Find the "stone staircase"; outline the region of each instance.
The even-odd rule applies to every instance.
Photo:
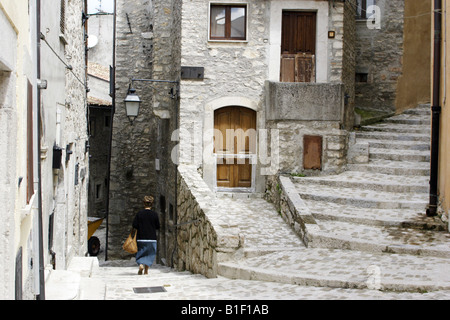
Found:
[[[429,108],[422,106],[386,120],[379,124],[365,127],[356,135],[359,142],[366,142],[369,146],[369,163],[363,164],[349,165],[348,171],[335,176],[308,178],[294,178],[294,183],[301,197],[310,209],[320,228],[314,235],[315,246],[334,248],[356,248],[363,251],[376,252],[407,253],[450,258],[449,237],[446,227],[439,218],[430,218],[425,215],[429,194],[428,194],[430,142],[430,117]]]
[[[369,147],[369,163],[347,165],[349,169],[340,175],[308,177],[290,177],[295,189],[316,222],[307,232],[311,240],[306,247],[287,249],[258,256],[244,257],[238,261],[223,262],[219,266],[219,274],[231,278],[250,279],[319,286],[350,288],[368,288],[399,291],[432,291],[450,288],[450,237],[447,226],[438,218],[427,217],[425,213],[428,199],[430,122],[429,106],[420,107],[387,119],[380,123],[366,126],[356,133],[358,143],[367,143]]]

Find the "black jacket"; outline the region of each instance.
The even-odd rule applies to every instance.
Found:
[[[133,228],[137,229],[137,240],[157,240],[156,230],[159,230],[160,226],[158,215],[155,211],[145,209],[138,212],[134,219],[133,224],[132,223]]]

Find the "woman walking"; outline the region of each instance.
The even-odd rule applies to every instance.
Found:
[[[132,224],[133,228],[137,229],[137,241],[138,251],[136,254],[136,261],[139,266],[138,274],[141,275],[144,269],[144,274],[148,274],[148,269],[153,263],[156,257],[157,241],[157,234],[156,230],[159,230],[160,226],[158,215],[152,208],[154,200],[153,196],[144,196],[144,209],[139,211],[136,215]]]

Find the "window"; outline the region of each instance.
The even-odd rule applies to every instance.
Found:
[[[104,126],[107,128],[111,127],[110,126],[111,120],[111,116],[107,115],[104,117]]]
[[[368,73],[356,73],[355,80],[358,83],[367,83],[368,81]]]
[[[246,40],[247,32],[246,28],[247,22],[247,5],[211,5],[210,16],[210,40]]]
[[[357,5],[356,18],[359,19],[367,19],[372,18],[373,14],[373,12],[368,12],[367,9],[371,6],[375,5],[375,0],[357,0]]]
[[[65,1],[66,0],[61,0],[60,3],[60,32],[61,34],[65,34],[66,25],[65,16],[66,11],[65,6],[66,6]]]
[[[103,197],[103,189],[102,184],[96,184],[95,197],[96,200],[101,200]]]

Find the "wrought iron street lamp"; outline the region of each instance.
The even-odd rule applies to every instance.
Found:
[[[157,83],[166,83],[179,84],[179,81],[164,80],[146,79],[131,79],[131,83],[126,97],[124,100],[126,110],[126,114],[132,124],[135,119],[139,113],[140,105],[141,101],[139,97],[136,93],[136,90],[132,86],[134,81],[141,81]],[[178,97],[178,89],[171,89],[170,94],[173,99]],[[155,89],[154,86],[150,88]]]
[[[133,88],[129,88],[128,94],[124,100],[126,110],[126,114],[132,124],[139,113],[140,105],[141,101],[138,95],[135,92],[137,91]]]

